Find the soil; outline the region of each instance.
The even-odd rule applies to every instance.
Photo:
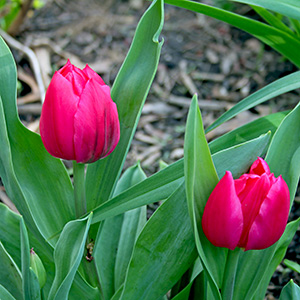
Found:
[[[165,23],[162,35],[164,43],[156,77],[149,94],[125,166],[126,168],[139,160],[146,173],[150,175],[157,171],[161,160],[169,164],[183,157],[183,142],[186,118],[190,100],[194,93],[198,94],[205,127],[209,125],[219,116],[237,102],[273,81],[297,70],[291,63],[250,35],[217,20],[201,15],[166,5],[165,10]],[[44,84],[48,84],[53,72],[65,64],[68,57],[77,67],[82,67],[87,63],[99,73],[107,84],[112,84],[129,48],[138,21],[150,3],[139,0],[124,1],[118,0],[95,1],[73,0],[48,0],[42,9],[29,11],[29,16],[21,26],[16,37],[18,41],[34,50],[41,65]],[[12,48],[18,67],[19,79],[22,84],[18,100],[20,116],[25,125],[34,131],[38,131],[38,120],[41,108],[40,97],[33,73],[27,58],[21,51]],[[249,111],[245,112],[208,134],[207,138],[211,140],[243,124],[270,113],[293,108],[299,102],[299,89],[274,99]],[[282,263],[278,268],[271,281],[266,299],[278,299],[282,287],[292,278],[296,283],[300,283],[299,275],[289,269]],[[286,254],[286,258],[300,263],[300,236],[298,231]],[[234,9],[243,14],[254,18],[258,18],[247,6],[235,6]],[[297,196],[291,215],[293,220],[300,216],[300,202]]]

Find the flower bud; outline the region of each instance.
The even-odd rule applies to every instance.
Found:
[[[40,287],[42,289],[46,282],[46,272],[42,262],[38,255],[34,252],[33,247],[30,251],[30,266],[36,275],[38,279]]]
[[[74,66],[68,61],[66,65],[54,74],[47,91],[42,109],[40,124],[40,132],[43,143],[48,152],[52,155],[56,157],[68,160],[75,160],[79,163],[91,163],[110,154],[115,149],[120,137],[120,129],[117,108],[110,95],[110,88],[106,85],[99,75],[92,70],[88,65],[82,70]]]
[[[244,174],[238,179],[234,180],[231,173],[227,171],[223,178],[218,183],[207,201],[202,218],[202,225],[204,234],[213,245],[220,247],[224,247],[234,250],[237,246],[246,250],[257,250],[266,248],[271,246],[280,238],[284,231],[287,223],[289,213],[290,201],[289,190],[287,185],[281,176],[277,178],[271,173],[267,164],[262,158],[258,158],[252,165],[248,174]]]

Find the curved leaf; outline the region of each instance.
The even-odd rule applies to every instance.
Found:
[[[218,177],[211,155],[205,136],[200,112],[196,95],[192,100],[187,120],[186,131],[184,145],[184,168],[186,191],[187,201],[191,220],[193,225],[195,241],[199,256],[215,299],[221,299],[219,288],[222,282],[222,276],[224,272],[224,262],[226,261],[227,249],[214,247],[204,236],[201,224],[201,219],[207,199],[218,182]]]

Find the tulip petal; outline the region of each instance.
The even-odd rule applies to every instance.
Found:
[[[280,238],[284,231],[287,223],[289,212],[290,205],[290,201],[289,190],[287,185],[280,175],[270,189],[269,192],[261,206],[259,212],[254,221],[250,229],[247,244],[244,250],[250,250],[255,249],[257,250],[266,248],[272,245]]]
[[[50,154],[56,157],[63,158],[69,160],[75,160],[74,142],[73,138],[74,134],[74,116],[77,110],[77,106],[79,98],[74,94],[72,84],[58,72],[55,72],[48,88],[42,110],[40,124],[40,131],[44,146]]]
[[[243,216],[240,201],[236,194],[234,182],[232,175],[228,170],[219,182],[208,199],[202,218],[202,225],[204,234],[212,244],[218,247],[225,247],[234,250],[236,247],[240,239],[243,227]]]
[[[239,242],[239,247],[245,248],[247,243],[249,231],[256,217],[259,213],[261,206],[267,195],[270,189],[270,182],[269,178],[267,174],[263,174],[263,175],[257,178],[251,178],[247,180],[253,182],[250,187],[246,185],[244,192],[245,198],[241,199],[239,196],[241,202],[244,220],[244,226],[241,238]]]
[[[99,83],[92,78],[87,83],[79,101],[78,109],[75,115],[75,124],[74,122],[75,131],[74,140],[76,157],[76,161],[84,163],[89,162],[93,162],[106,156],[113,151],[119,140],[119,124],[116,106],[108,94],[109,92],[109,87],[100,85]]]
[[[79,96],[80,96],[84,88],[86,83],[89,79],[85,72],[71,64],[69,60],[68,60],[67,64],[62,68],[58,71],[61,75],[67,79],[72,85],[74,93]]]
[[[250,169],[249,174],[252,174],[261,175],[265,173],[269,175],[270,174],[270,170],[268,165],[265,160],[261,159],[263,158],[258,157],[257,159],[252,165]]]
[[[259,181],[260,176],[252,174],[244,174],[238,179],[234,180],[235,184],[236,192],[242,204],[243,201],[247,196],[249,192],[255,185],[257,181],[258,179]]]
[[[87,64],[83,70],[82,70],[87,76],[87,77],[91,79],[92,78],[97,81],[100,85],[105,85],[105,84],[101,77],[92,69],[91,69]]]

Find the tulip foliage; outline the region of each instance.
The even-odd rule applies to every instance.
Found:
[[[125,159],[137,126],[141,111],[157,69],[163,41],[160,37],[164,20],[164,4],[162,0],[155,0],[141,18],[127,56],[111,89],[103,81],[100,76],[87,66],[82,70],[67,62],[65,66],[54,74],[46,95],[40,122],[40,135],[29,131],[19,120],[16,103],[17,73],[12,53],[0,37],[0,176],[7,193],[21,214],[13,213],[7,206],[0,204],[0,299],[48,300],[81,299],[121,300],[199,299],[218,300],[263,299],[272,275],[281,261],[300,223],[300,219],[287,222],[299,181],[299,154],[300,103],[292,111],[270,114],[225,134],[207,144],[196,94],[192,99],[187,121],[183,158],[167,166],[150,177],[146,176],[139,163],[122,172]],[[272,44],[293,61],[299,58],[283,47],[298,44],[298,40],[268,25],[259,25],[228,12],[195,2],[168,0],[172,4],[209,14],[222,20],[237,24],[268,43],[284,38],[286,44]],[[244,99],[218,119],[208,130],[212,130],[238,113],[286,92],[300,87],[300,73],[296,72],[272,83]],[[280,299],[299,299],[300,288],[292,281],[283,288]],[[70,177],[61,159],[73,160],[73,183]],[[146,205],[160,201],[159,207],[148,220]],[[278,0],[274,8],[287,7],[284,1]],[[258,4],[259,0],[243,2]],[[299,4],[290,0],[299,9]]]

